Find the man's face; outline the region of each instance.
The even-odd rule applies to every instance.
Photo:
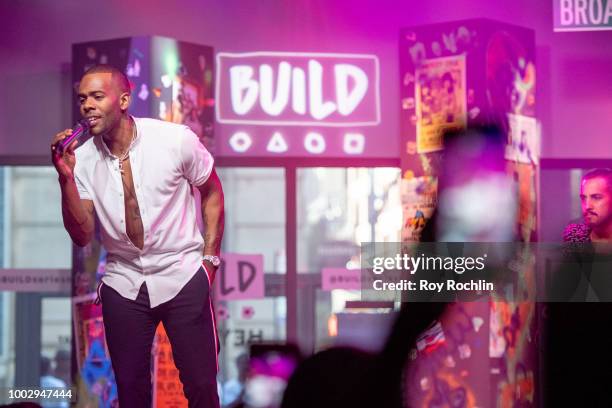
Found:
[[[118,83],[113,78],[111,73],[92,73],[84,76],[79,85],[78,98],[81,115],[89,120],[91,127],[90,132],[93,136],[106,134],[118,124],[122,114],[126,108],[129,101],[129,97],[127,93],[123,93]]]
[[[612,223],[612,194],[611,192],[612,186],[608,186],[606,179],[601,177],[595,177],[595,178],[584,180],[581,187],[581,199],[583,216],[586,224],[592,228],[602,227]]]

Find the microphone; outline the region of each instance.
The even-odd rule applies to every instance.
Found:
[[[72,129],[72,133],[62,140],[57,143],[56,149],[59,154],[63,154],[68,147],[74,140],[78,140],[79,144],[89,135],[90,125],[88,119],[81,119]]]

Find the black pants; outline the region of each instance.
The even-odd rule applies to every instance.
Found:
[[[155,332],[159,322],[163,323],[172,347],[174,361],[179,371],[179,376],[190,408],[219,408],[216,379],[217,369],[218,342],[210,294],[210,284],[205,270],[201,268],[174,299],[150,309],[149,298],[146,283],[141,286],[137,299],[133,301],[125,298],[107,285],[102,285],[100,292],[102,304],[106,339],[117,383],[120,408],[150,408],[152,400],[151,367],[151,350]]]

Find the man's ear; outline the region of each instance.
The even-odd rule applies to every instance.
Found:
[[[130,93],[126,92],[125,92],[120,95],[120,108],[123,112],[127,111],[131,101],[131,97]]]

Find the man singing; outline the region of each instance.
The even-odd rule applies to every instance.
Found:
[[[52,161],[59,175],[64,226],[77,246],[85,246],[91,241],[94,229],[94,212],[99,220],[103,245],[108,252],[105,274],[98,292],[102,305],[106,339],[118,387],[120,407],[152,407],[150,364],[152,343],[157,325],[162,322],[170,339],[174,358],[190,407],[219,407],[216,383],[218,344],[210,293],[218,264],[224,221],[223,193],[221,184],[213,166],[213,158],[188,127],[157,120],[131,117],[128,112],[131,96],[128,78],[119,70],[107,65],[98,65],[88,70],[81,79],[78,92],[80,112],[89,122],[92,137],[75,151],[76,142],[72,143],[63,154],[59,154],[58,143],[73,132],[68,129],[56,135],[51,145]],[[204,240],[197,226],[196,211],[201,211],[206,231]],[[192,187],[198,188],[201,197],[200,208],[195,203]]]

